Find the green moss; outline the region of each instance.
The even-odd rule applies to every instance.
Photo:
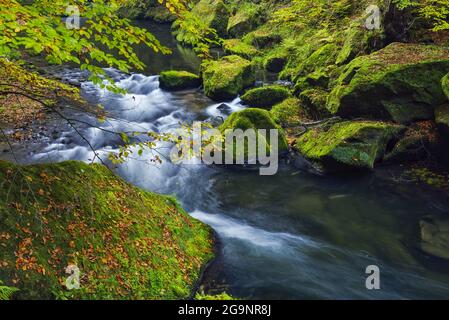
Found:
[[[318,70],[331,66],[335,63],[336,56],[339,48],[336,44],[332,43],[328,43],[323,45],[316,50],[306,59],[302,62],[299,68],[299,74],[303,74],[306,75],[310,73],[315,72]]]
[[[180,90],[199,87],[201,83],[199,76],[186,71],[176,71],[173,70],[161,72],[159,81],[161,88],[168,90]]]
[[[193,8],[191,12],[194,16],[204,23],[207,26],[216,30],[219,35],[223,36],[227,34],[227,30],[228,22],[230,14],[228,8],[222,0],[200,0]]]
[[[300,93],[299,98],[307,113],[310,118],[317,119],[328,117],[331,116],[326,107],[326,103],[327,99],[329,93],[322,89],[318,88],[309,89],[304,91]]]
[[[238,55],[246,59],[250,59],[254,57],[259,54],[259,51],[254,47],[246,43],[245,43],[239,39],[229,39],[223,41],[223,48],[225,52],[225,53],[233,55]]]
[[[329,79],[330,78],[328,73],[323,70],[318,70],[312,73],[311,73],[304,77],[301,77],[296,80],[295,87],[295,92],[296,94],[300,94],[301,92],[306,90],[311,89],[318,87],[322,88],[326,88],[328,87]]]
[[[443,77],[442,80],[442,85],[443,91],[448,99],[449,99],[449,73]]]
[[[257,107],[268,108],[276,104],[281,102],[289,97],[290,93],[289,89],[283,86],[277,85],[269,85],[248,90],[247,92],[240,97],[243,103],[251,107]]]
[[[261,109],[255,108],[248,108],[241,111],[237,112],[231,114],[220,127],[220,131],[224,132],[229,129],[240,129],[244,130],[253,129],[255,130],[260,129],[274,129],[278,130],[278,151],[280,152],[288,150],[288,146],[285,134],[282,128],[275,122],[271,116],[269,111]],[[257,139],[261,138],[266,139],[265,137],[257,137]],[[270,142],[266,141],[269,146]]]
[[[296,140],[296,147],[307,159],[318,162],[326,169],[330,171],[339,170],[350,168],[356,168],[373,169],[375,161],[383,157],[387,143],[402,130],[401,126],[380,122],[358,121],[352,122],[348,121],[335,124],[326,130],[324,129],[311,129]]]
[[[232,55],[230,56],[226,56],[217,61],[207,61],[202,65],[203,73],[203,82],[205,93],[208,97],[217,100],[226,100],[235,98],[243,89],[252,85],[255,81],[253,68],[252,67],[251,62],[236,55]]]
[[[195,300],[238,300],[225,292],[222,293],[214,295],[209,295],[197,293],[195,296]]]
[[[449,49],[435,46],[394,43],[383,49],[370,55],[357,58],[347,65],[336,82],[327,102],[327,107],[331,113],[347,117],[367,116],[371,118],[392,120],[405,123],[415,120],[433,119],[434,107],[446,101],[441,86],[441,79],[449,70]]]
[[[268,48],[280,43],[282,40],[282,36],[275,30],[267,25],[265,25],[260,28],[254,31],[247,34],[243,37],[243,41],[250,44],[259,49]]]
[[[287,63],[288,59],[288,50],[275,50],[271,52],[264,58],[263,64],[265,69],[271,72],[273,72],[277,73],[281,72]]]
[[[285,128],[288,127],[292,127],[297,126],[303,122],[307,117],[306,113],[301,104],[300,100],[296,98],[289,98],[274,106],[270,111],[270,113],[274,121],[280,125]]]
[[[358,56],[371,53],[375,46],[376,43],[383,43],[383,30],[367,30],[363,25],[365,19],[361,20],[354,20],[346,31],[344,35],[345,40],[343,45],[336,59],[336,64],[341,65],[345,64],[349,62]]]
[[[14,296],[19,299],[176,299],[188,297],[194,283],[199,277],[201,268],[212,256],[212,234],[210,228],[186,214],[173,198],[144,191],[125,182],[101,165],[89,165],[79,162],[72,161],[55,164],[20,166],[0,161],[0,180],[2,184],[0,191],[0,279],[7,285],[20,289]],[[64,286],[67,275],[64,270],[71,263],[79,267],[81,273],[80,290],[67,290]]]
[[[227,30],[230,35],[237,37],[239,37],[249,32],[258,25],[259,21],[259,15],[260,11],[258,6],[253,3],[243,2],[235,8],[235,14],[230,17],[228,23]]]

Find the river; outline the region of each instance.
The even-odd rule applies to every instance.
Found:
[[[125,163],[116,167],[116,172],[126,180],[147,190],[175,195],[192,216],[212,226],[219,237],[219,250],[217,258],[206,271],[201,286],[206,292],[217,293],[224,290],[240,298],[263,299],[383,299],[449,298],[449,264],[425,255],[418,249],[419,221],[423,215],[441,212],[449,207],[447,198],[417,185],[394,181],[400,169],[386,166],[368,174],[336,177],[314,175],[298,169],[284,160],[276,176],[259,176],[257,171],[234,170],[196,165],[176,166],[164,160],[161,165],[151,162],[155,152],[145,151],[142,156],[133,156]],[[63,76],[71,80],[80,80],[83,94],[89,101],[102,103],[110,114],[106,122],[100,123],[88,116],[79,114],[78,118],[106,129],[120,130],[170,132],[179,127],[179,123],[205,119],[222,114],[217,108],[218,104],[205,97],[199,89],[173,93],[160,90],[157,74],[162,70],[181,68],[196,72],[200,64],[192,50],[180,47],[172,37],[167,26],[145,24],[166,45],[172,48],[174,54],[167,56],[152,53],[149,49],[138,48],[139,55],[148,67],[140,74],[125,75],[110,69],[106,71],[129,93],[122,95],[109,93],[83,80],[85,75],[73,69],[66,69]],[[25,163],[64,161],[73,159],[87,161],[94,158],[92,150],[72,129],[56,122],[54,134],[47,139],[28,147],[19,160]],[[117,137],[102,130],[79,124],[79,129],[105,161],[108,153],[118,149],[120,142]],[[365,268],[373,264],[380,268],[380,290],[367,290],[365,286]],[[237,99],[228,103],[233,111],[243,109]],[[167,144],[159,143],[158,152],[166,153]]]

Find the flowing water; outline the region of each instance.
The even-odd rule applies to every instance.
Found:
[[[394,168],[383,168],[371,174],[340,177],[322,177],[298,170],[288,163],[282,163],[277,176],[259,176],[257,171],[233,170],[192,164],[177,167],[164,160],[161,165],[150,162],[156,154],[167,154],[170,146],[165,143],[159,143],[156,151],[145,151],[142,156],[131,156],[127,162],[115,168],[118,174],[137,186],[157,192],[176,195],[192,216],[212,226],[218,235],[219,249],[217,258],[205,273],[202,286],[206,291],[214,293],[224,290],[239,297],[284,299],[305,298],[347,299],[354,298],[382,299],[449,298],[449,271],[447,263],[426,256],[418,250],[419,219],[424,215],[441,212],[448,209],[447,198],[410,184],[392,182],[398,171]],[[217,104],[205,97],[199,89],[172,93],[161,90],[156,74],[164,69],[181,68],[196,71],[199,62],[192,51],[178,47],[165,27],[150,25],[150,29],[175,52],[172,56],[161,57],[141,48],[138,52],[149,67],[141,74],[125,75],[113,70],[106,70],[129,93],[122,95],[108,93],[88,82],[82,82],[82,92],[89,101],[102,103],[109,113],[108,121],[101,123],[86,115],[76,114],[76,118],[108,130],[170,132],[179,127],[179,123],[207,119],[221,114]],[[48,139],[29,147],[23,155],[23,162],[51,162],[73,159],[87,161],[94,159],[94,153],[82,138],[71,128],[55,122],[54,134]],[[80,123],[78,128],[105,161],[108,153],[118,149],[120,142],[115,135]],[[381,290],[367,290],[365,286],[365,268],[371,264],[380,267]],[[64,76],[72,80],[86,77],[82,73],[66,69]],[[243,107],[237,99],[228,103],[232,112]]]

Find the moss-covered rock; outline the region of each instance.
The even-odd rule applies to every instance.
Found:
[[[277,54],[273,54],[268,56],[264,59],[264,67],[267,71],[277,73],[281,72],[287,63],[288,59],[286,55],[281,53]]]
[[[17,287],[19,291],[15,293],[14,298],[25,299],[176,299],[189,297],[193,286],[199,277],[202,266],[211,259],[213,249],[211,229],[188,215],[173,198],[144,191],[125,182],[102,165],[89,165],[79,162],[72,161],[55,164],[20,166],[0,161],[0,180],[4,186],[0,189],[0,278],[5,285]],[[68,265],[76,265],[80,271],[80,289],[70,291],[65,287],[67,276],[65,270]]]
[[[286,151],[288,147],[285,134],[282,128],[275,122],[271,116],[269,111],[263,109],[253,108],[248,108],[241,111],[237,112],[231,114],[220,127],[220,131],[224,132],[229,129],[239,129],[243,130],[254,129],[254,130],[261,129],[265,129],[267,130],[274,129],[278,130],[278,151],[281,152]],[[266,140],[266,137],[261,137],[257,136],[257,139],[262,138],[267,141],[267,145],[270,145],[270,142]]]
[[[256,4],[247,2],[244,2],[235,9],[235,14],[230,17],[228,22],[227,29],[228,34],[235,37],[240,37],[256,28],[259,23],[260,8]]]
[[[202,65],[203,73],[203,84],[206,95],[215,100],[226,100],[235,98],[243,89],[252,85],[255,80],[254,71],[251,62],[236,55],[232,55],[230,56],[226,56],[217,61],[207,61]]]
[[[280,125],[285,128],[293,127],[297,126],[303,122],[307,117],[306,112],[301,104],[300,100],[296,98],[289,98],[274,106],[270,111],[270,113],[274,121],[275,121]]]
[[[401,126],[382,122],[358,121],[348,121],[335,124],[327,129],[314,129],[310,130],[298,138],[296,142],[296,147],[301,153],[306,158],[321,165],[324,170],[329,171],[338,171],[357,168],[362,169],[373,169],[375,162],[383,157],[388,142],[399,134],[403,129]]]
[[[282,41],[282,37],[279,33],[268,26],[262,26],[262,27],[245,35],[243,38],[243,41],[250,44],[259,49],[263,49],[268,48],[280,43]]]
[[[299,96],[300,101],[310,118],[317,119],[325,118],[331,115],[326,107],[326,103],[329,93],[323,89],[319,88],[312,88],[314,89],[309,89],[301,92]]]
[[[339,48],[336,44],[332,43],[328,43],[323,45],[316,50],[308,57],[302,62],[299,69],[299,73],[306,75],[315,72],[319,70],[327,70],[325,71],[320,71],[328,73],[327,67],[332,66],[335,62],[336,58]]]
[[[281,102],[291,96],[289,89],[284,86],[276,85],[268,85],[270,86],[265,86],[251,89],[245,92],[241,97],[242,102],[247,105],[251,107],[257,107],[268,108],[276,104]]]
[[[218,35],[225,36],[227,32],[228,21],[230,16],[230,12],[225,4],[222,0],[201,0],[192,8],[191,14],[195,16],[207,26],[216,30]]]
[[[431,216],[427,216],[420,221],[421,237],[421,241],[420,246],[423,251],[428,254],[441,258],[445,259],[449,259],[449,220],[447,217]]]
[[[172,70],[168,71],[161,72],[159,80],[161,88],[167,90],[181,90],[200,87],[201,83],[200,77],[190,72],[184,71],[179,71]]]
[[[246,59],[250,59],[254,57],[259,54],[259,51],[254,47],[244,42],[239,39],[228,39],[223,41],[223,48],[226,54],[234,55],[238,55]]]
[[[302,77],[299,77],[296,81],[294,90],[297,95],[304,91],[311,89],[320,88],[327,88],[328,86],[330,77],[328,73],[323,70],[317,70],[317,71],[310,73],[306,76]]]
[[[344,42],[342,47],[336,59],[336,65],[343,65],[349,62],[355,58],[360,55],[372,53],[371,52],[375,49],[380,47],[383,43],[383,30],[367,30],[364,26],[365,19],[362,21],[358,19],[351,23],[351,24],[345,32],[344,35]]]
[[[394,43],[379,51],[370,55],[357,58],[344,68],[343,72],[336,82],[327,102],[327,107],[332,114],[336,114],[346,117],[356,117],[363,116],[371,118],[392,120],[397,122],[406,123],[415,120],[423,120],[432,119],[434,114],[434,107],[440,105],[446,100],[441,85],[441,79],[449,70],[449,49],[436,46]]]

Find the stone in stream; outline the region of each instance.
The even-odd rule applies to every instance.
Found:
[[[217,108],[222,114],[226,115],[230,115],[232,112],[232,108],[228,105],[229,104],[224,103],[220,104]]]
[[[239,129],[243,130],[254,129],[254,130],[261,129],[266,129],[268,135],[270,129],[278,130],[278,152],[284,152],[288,150],[288,146],[284,130],[275,122],[268,111],[263,109],[253,108],[248,108],[231,114],[220,127],[220,131],[224,132],[228,129]],[[267,145],[270,145],[270,142],[266,140],[266,137],[261,137],[257,136],[257,139],[261,138],[267,141]],[[247,148],[245,148],[245,157],[247,153]]]
[[[167,90],[182,90],[196,88],[200,86],[201,82],[199,76],[189,72],[185,71],[179,71],[171,70],[167,71],[161,72],[159,80],[161,88]]]

